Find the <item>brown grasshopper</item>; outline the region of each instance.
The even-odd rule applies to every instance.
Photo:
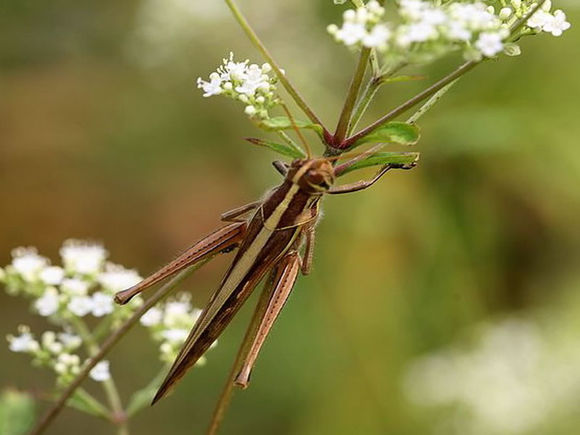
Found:
[[[224,330],[260,281],[269,273],[269,278],[264,291],[269,291],[270,296],[257,328],[249,338],[250,347],[245,356],[234,383],[244,388],[248,385],[251,371],[265,339],[288,297],[300,272],[305,275],[311,271],[316,224],[320,214],[320,200],[326,194],[340,194],[358,191],[370,187],[392,168],[409,169],[415,166],[415,159],[407,163],[385,164],[372,179],[334,187],[335,181],[357,158],[338,166],[333,166],[333,158],[316,158],[296,159],[290,165],[277,161],[273,165],[284,177],[284,181],[268,193],[263,200],[251,203],[222,214],[221,220],[229,223],[196,243],[177,258],[133,287],[116,294],[115,301],[123,305],[138,293],[181,270],[189,267],[220,253],[225,253],[237,248],[237,252],[218,289],[211,298],[195,324],[178,356],[154,398],[152,404],[165,396],[170,389],[205,352]]]

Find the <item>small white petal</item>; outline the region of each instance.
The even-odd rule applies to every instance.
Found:
[[[93,298],[86,296],[74,296],[68,304],[68,308],[71,312],[77,316],[82,317],[90,313],[93,309]]]
[[[94,368],[89,372],[89,376],[94,380],[98,382],[102,382],[108,380],[110,377],[110,366],[109,361],[101,361],[96,364]]]
[[[41,297],[35,301],[34,306],[40,315],[45,317],[50,316],[56,313],[58,309],[59,305],[59,295],[57,291],[54,287],[48,287],[45,291],[42,297]]]
[[[140,323],[145,326],[149,327],[157,325],[162,321],[163,312],[159,308],[153,307],[146,312],[140,319]]]

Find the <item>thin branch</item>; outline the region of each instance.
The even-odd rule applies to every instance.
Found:
[[[481,62],[479,61],[468,61],[452,72],[431,86],[391,111],[367,127],[345,140],[339,147],[341,150],[349,147],[359,139],[365,136],[386,122],[390,121],[422,101],[430,97],[447,85],[462,76],[468,72]]]
[[[320,120],[293,86],[282,71],[269,52],[243,15],[233,0],[224,0],[234,16],[234,17],[253,44],[263,57],[272,67],[282,85],[300,108],[312,122],[321,125],[324,131],[324,138],[330,138],[330,132],[324,126]]]
[[[268,306],[269,301],[275,286],[273,284],[271,275],[261,294],[250,323],[248,327],[227,380],[221,393],[215,408],[207,431],[207,435],[216,435],[231,401],[235,385],[235,380],[238,375],[246,357],[249,352],[263,316]]]
[[[363,47],[361,51],[356,69],[350,84],[349,88],[336,129],[333,140],[333,144],[341,144],[346,136],[351,117],[362,83],[371,51],[369,48]]]
[[[432,96],[447,85],[453,82],[482,62],[482,60],[477,61],[468,61],[433,85],[388,113],[375,122],[344,141],[339,147],[341,150],[347,148],[359,139],[363,137],[384,123],[393,119],[427,98]],[[513,37],[527,22],[548,0],[544,0],[538,4],[523,17],[514,23],[510,29],[510,35]]]
[[[389,79],[402,69],[408,65],[406,62],[401,62],[383,74],[374,75],[369,81],[365,89],[356,104],[353,115],[352,115],[347,134],[351,134],[352,130],[354,130],[360,121],[360,120],[368,108],[372,100],[381,86],[389,81]]]
[[[450,83],[441,89],[437,92],[412,115],[406,122],[410,124],[414,124],[438,102],[449,90],[452,87],[456,84],[459,79],[457,79]]]
[[[138,310],[115,331],[116,332],[108,337],[94,356],[88,360],[85,366],[77,376],[63,392],[57,401],[53,406],[43,417],[31,431],[31,435],[38,435],[44,432],[62,410],[66,402],[86,378],[97,363],[103,359],[108,353],[140,319],[142,315],[173,291],[177,285],[194,271],[211,259],[209,258],[180,273],[163,286],[140,306]]]

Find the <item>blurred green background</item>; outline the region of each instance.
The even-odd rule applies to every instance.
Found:
[[[261,355],[248,390],[236,394],[223,428],[223,434],[397,434],[456,433],[442,422],[455,418],[457,408],[420,406],[405,395],[404,378],[414,359],[452,344],[484,322],[521,316],[554,329],[569,328],[571,347],[580,347],[578,322],[557,322],[563,316],[580,316],[580,232],[580,128],[578,102],[580,91],[577,26],[580,10],[575,1],[556,3],[565,8],[573,28],[560,38],[544,35],[523,41],[523,56],[487,63],[465,77],[422,122],[421,161],[416,169],[386,176],[375,188],[355,195],[327,198],[318,234],[313,274],[300,280]],[[244,143],[243,137],[260,135],[235,103],[222,98],[204,99],[195,87],[195,77],[208,75],[231,49],[237,57],[260,61],[221,2],[195,0],[7,1],[0,3],[0,194],[3,204],[0,219],[0,265],[9,264],[12,247],[33,245],[56,262],[61,241],[73,237],[102,241],[111,253],[111,260],[147,274],[218,225],[219,213],[255,199],[281,179],[269,164],[275,155]],[[289,76],[328,125],[333,127],[354,66],[353,56],[331,40],[324,27],[339,20],[341,9],[328,0],[284,2],[248,0],[239,3]],[[204,367],[190,373],[173,395],[131,421],[134,434],[202,433],[223,383],[250,313],[249,305],[226,332]],[[160,369],[156,350],[144,331],[138,327],[113,351],[111,368],[125,398]],[[26,356],[11,353],[0,344],[1,384],[40,393],[52,388],[52,374],[30,367]],[[28,323],[38,332],[47,327],[44,319],[29,314],[27,302],[1,293],[0,335],[15,332],[18,323]],[[228,260],[222,257],[198,272],[184,285],[200,307],[218,284]],[[110,434],[109,425],[67,409],[48,433]],[[580,393],[565,400],[575,411],[556,416],[546,412],[542,430],[533,425],[524,433],[573,433],[580,423]],[[367,123],[426,84],[412,81],[385,88],[369,113]],[[460,59],[447,59],[420,71],[432,80],[452,68]]]

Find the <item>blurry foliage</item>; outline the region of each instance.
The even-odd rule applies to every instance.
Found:
[[[10,389],[4,389],[0,395],[0,432],[4,435],[20,435],[24,434],[31,429],[35,418],[35,404],[33,399],[29,394]]]
[[[554,317],[565,307],[580,316],[579,301],[565,295],[578,292],[580,252],[580,164],[578,99],[580,92],[577,26],[559,40],[531,38],[523,43],[523,56],[482,65],[459,82],[434,111],[421,120],[422,139],[414,148],[422,153],[420,165],[411,172],[393,173],[367,193],[325,200],[312,276],[300,279],[293,296],[259,359],[250,390],[236,394],[222,433],[339,434],[421,434],[430,431],[433,411],[415,407],[402,394],[402,376],[412,358],[452,342],[466,329],[491,317],[550,306]],[[190,15],[189,33],[164,39],[160,47],[172,46],[158,63],[134,61],[154,49],[144,38],[133,49],[144,2],[7,1],[0,3],[0,190],[4,205],[0,220],[0,264],[7,264],[12,247],[32,244],[55,257],[62,238],[87,237],[104,241],[120,262],[146,273],[216,226],[220,212],[252,200],[280,180],[268,163],[273,154],[242,141],[258,132],[228,100],[202,100],[193,79],[208,74],[230,48],[241,57],[257,58],[220,2],[208,2],[222,11]],[[333,126],[353,67],[353,59],[326,36],[325,25],[337,21],[341,11],[328,0],[275,3],[251,0],[240,3],[281,64],[324,120]],[[174,395],[134,420],[135,433],[162,433],[170,420],[172,434],[201,432],[230,366],[249,307],[231,326],[204,371],[192,372]],[[142,333],[134,332],[110,356],[127,384],[120,393],[126,397],[156,373],[156,352]],[[23,364],[0,345],[1,383],[47,390],[51,380]],[[199,306],[217,285],[226,262],[218,259],[185,284]],[[425,85],[424,81],[388,84],[361,126]],[[1,294],[2,312],[0,331],[6,333],[22,321],[42,327],[36,319],[24,319],[26,306]],[[57,421],[51,433],[71,433],[81,428],[86,435],[104,433],[106,424],[86,425],[83,416],[68,410]],[[425,71],[409,71],[436,78],[457,63],[457,59],[437,63]],[[578,8],[567,10],[572,25],[580,21]],[[564,427],[577,427],[580,421],[573,417]],[[580,334],[573,321],[565,326]],[[169,32],[158,24],[152,32]]]

